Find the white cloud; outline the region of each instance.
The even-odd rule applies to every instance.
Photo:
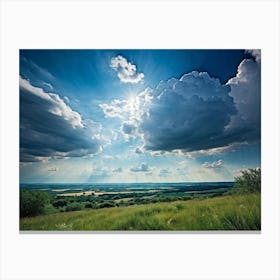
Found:
[[[255,58],[256,62],[259,62],[260,64],[261,60],[261,50],[259,49],[250,49],[245,51],[248,53],[249,53]]]
[[[169,152],[192,157],[199,155],[210,155],[233,151],[241,145],[260,140],[260,50],[249,51],[256,59],[245,59],[240,63],[236,76],[228,81],[227,84],[223,84],[217,79],[209,76],[207,72],[194,71],[183,75],[180,79],[174,78],[159,83],[155,89],[148,88],[132,99],[114,100],[109,104],[100,104],[106,117],[118,118],[122,121],[121,130],[126,139],[130,137],[140,137],[144,145],[142,151],[146,150],[156,155],[161,155]]]
[[[120,100],[115,98],[110,104],[103,103],[98,105],[103,111],[106,118],[118,118],[122,120],[127,121],[138,123],[141,121],[142,116],[147,110],[153,98],[152,94],[154,90],[147,88],[136,96],[132,98]]]
[[[256,139],[260,140],[260,136],[261,108],[261,73],[260,56],[256,54],[259,58],[255,61],[252,59],[246,59],[242,61],[238,67],[237,75],[226,83],[231,87],[230,96],[233,97],[235,105],[239,113],[232,117],[230,122],[226,128],[228,133],[232,133],[232,131],[239,131],[242,133],[244,141],[253,141]]]
[[[242,142],[244,143],[233,143],[226,146],[214,148],[201,150],[189,152],[180,151],[181,154],[186,156],[190,158],[193,158],[199,156],[211,156],[213,155],[236,151],[240,146],[249,144],[246,142]]]
[[[197,172],[201,172],[203,174],[204,172],[204,176],[203,177],[211,178],[210,182],[211,181],[232,181],[233,179],[233,174],[227,167],[221,159],[218,160],[213,162],[206,162],[202,164],[203,169],[198,169]]]
[[[120,131],[123,135],[126,141],[127,139],[138,137],[142,138],[142,134],[140,134],[138,128],[141,121],[142,115],[146,112],[149,105],[152,99],[152,91],[149,87],[142,92],[138,94],[138,95],[128,99],[118,100],[120,99],[115,99],[109,104],[104,103],[98,105],[103,111],[106,118],[113,118],[120,119],[122,122],[120,126]]]
[[[118,55],[118,56],[111,59],[110,67],[117,72],[117,75],[121,82],[126,83],[137,83],[141,81],[144,77],[144,73],[137,73],[137,69],[135,65],[127,61],[127,59],[120,55]]]
[[[107,103],[101,104],[99,105],[101,109],[102,109],[105,116],[105,117],[110,118],[118,118],[122,119],[130,117],[129,116],[129,110],[127,106],[128,101],[126,100],[121,100],[115,99],[109,104],[105,104]]]
[[[220,168],[224,165],[223,164],[222,160],[219,160],[215,161],[211,163],[207,162],[203,163],[203,165],[201,165],[205,168],[208,168],[213,169]]]

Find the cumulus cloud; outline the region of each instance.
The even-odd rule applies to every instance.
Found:
[[[141,163],[140,165],[130,168],[130,171],[133,172],[150,172],[151,170],[150,166],[149,165],[145,163]]]
[[[143,133],[145,144],[145,149],[153,151],[173,151],[180,150],[186,153],[192,154],[198,153],[202,154],[206,152],[211,155],[212,154],[233,150],[241,144],[249,143],[260,140],[260,128],[261,114],[260,110],[261,102],[261,68],[260,64],[261,58],[260,50],[249,51],[255,59],[244,59],[238,67],[236,76],[230,80],[224,85],[217,79],[210,77],[208,73],[194,71],[190,73],[183,75],[180,79],[172,78],[167,81],[161,81],[153,92],[149,94],[150,98],[144,114],[142,116],[139,130]]]
[[[228,133],[232,133],[238,131],[242,131],[242,137],[245,141],[249,141],[260,140],[261,126],[260,128],[261,118],[261,76],[260,53],[254,53],[256,56],[256,62],[252,59],[246,59],[241,62],[238,68],[237,75],[233,78],[229,80],[227,84],[231,87],[230,95],[233,99],[238,112],[235,116],[232,116],[231,120],[226,129]]]
[[[261,59],[261,50],[259,49],[250,49],[245,51],[248,53],[249,53],[255,58],[256,62],[260,63]]]
[[[206,72],[193,71],[183,75],[180,79],[172,78],[166,81],[161,81],[154,89],[148,88],[143,92],[139,94],[132,100],[114,100],[109,104],[100,104],[106,117],[118,118],[122,121],[121,130],[126,137],[139,136],[144,144],[142,151],[146,150],[156,155],[171,152],[181,153],[190,157],[198,155],[211,155],[231,151],[241,145],[260,140],[260,104],[261,100],[260,73],[260,50],[248,50],[254,58],[243,60],[238,67],[236,76],[223,85],[218,79],[212,77]],[[140,153],[140,149],[135,152]]]
[[[133,98],[125,99],[123,100],[115,99],[108,104],[104,103],[98,105],[103,111],[106,118],[116,118],[121,120],[120,131],[123,135],[126,140],[140,136],[138,129],[141,118],[143,114],[146,109],[147,104],[149,103],[149,99],[150,89],[146,89],[146,90]]]
[[[220,168],[224,165],[223,164],[222,160],[218,160],[211,163],[207,162],[203,163],[202,167],[203,166],[204,168],[215,169]]]
[[[132,63],[127,61],[127,59],[120,55],[116,56],[111,59],[110,67],[117,72],[117,75],[121,82],[126,83],[137,83],[141,81],[144,77],[144,73],[137,73],[137,70],[136,65],[132,64]]]
[[[26,80],[20,77],[20,162],[33,162],[46,160],[52,157],[58,158],[75,157],[91,155],[98,153],[102,147],[102,140],[100,137],[101,126],[90,120],[83,120],[78,112],[73,111],[57,94],[44,92],[43,89],[33,86]]]
[[[192,151],[219,147],[228,144],[228,136],[224,135],[224,127],[230,122],[231,116],[235,115],[237,112],[233,102],[233,98],[229,95],[230,87],[227,85],[222,85],[218,79],[210,77],[208,73],[194,71],[184,75],[179,79],[173,78],[167,81],[161,81],[153,92],[147,111],[142,117],[140,128],[144,135],[145,145],[146,149],[154,151],[160,150],[165,151],[170,151],[180,149],[187,151]]]
[[[204,176],[207,176],[213,180],[217,181],[226,180],[232,181],[233,180],[233,176],[232,172],[228,170],[228,169],[224,164],[222,160],[218,160],[210,163],[208,162],[203,163],[202,165],[203,169],[200,169],[203,175],[204,172]]]

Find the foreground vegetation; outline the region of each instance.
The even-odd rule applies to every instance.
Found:
[[[261,169],[251,169],[242,171],[241,175],[235,179],[235,185],[230,187],[224,184],[196,186],[192,189],[183,185],[170,188],[159,188],[155,190],[151,188],[137,188],[133,191],[129,188],[118,191],[116,187],[112,187],[113,191],[83,191],[79,193],[72,189],[55,190],[59,194],[55,195],[50,191],[44,191],[22,189],[20,195],[20,230],[27,230],[146,230],[261,230]]]
[[[250,194],[223,196],[209,199],[163,203],[113,208],[100,209],[63,213],[59,213],[20,219],[20,230],[261,230],[261,202],[259,193],[252,193]]]

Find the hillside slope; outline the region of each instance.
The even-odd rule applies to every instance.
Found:
[[[24,218],[20,219],[20,230],[64,230],[68,231],[77,230],[261,230],[261,201],[260,194],[247,194],[245,195],[225,196],[202,200],[195,200],[182,202],[162,203],[113,208],[71,212],[66,212],[28,218]]]

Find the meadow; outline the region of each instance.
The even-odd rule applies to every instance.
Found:
[[[155,184],[126,185],[101,185],[97,186],[87,185],[80,189],[75,185],[67,188],[63,185],[55,186],[32,186],[28,188],[23,187],[20,193],[20,230],[69,231],[83,231],[87,230],[98,231],[113,231],[176,230],[191,230],[195,231],[206,230],[261,230],[261,176],[260,169],[243,171],[242,176],[236,178],[235,184],[229,183],[169,184],[161,184],[161,187]]]
[[[20,230],[64,230],[68,231],[75,230],[134,230],[138,231],[145,230],[261,230],[261,203],[260,194],[244,194],[238,195],[224,196],[200,200],[196,199],[190,201],[186,201],[141,205],[137,205],[114,208],[109,208],[50,214],[34,217],[22,218],[20,222]]]

